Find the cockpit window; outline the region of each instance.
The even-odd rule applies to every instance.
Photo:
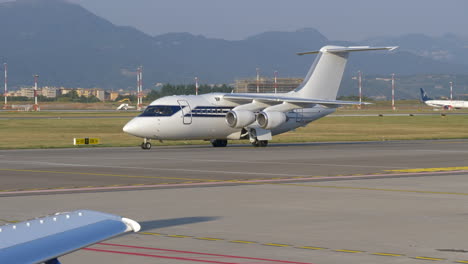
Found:
[[[182,109],[179,105],[151,105],[147,107],[143,113],[138,116],[171,116]]]

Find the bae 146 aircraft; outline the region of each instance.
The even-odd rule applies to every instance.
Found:
[[[214,147],[226,147],[228,140],[249,139],[252,144],[257,147],[266,147],[272,136],[290,131],[332,113],[341,105],[359,105],[359,102],[344,101],[336,100],[337,95],[348,57],[349,53],[359,51],[393,50],[398,47],[381,47],[359,46],[350,47],[334,46],[324,46],[319,51],[303,52],[297,55],[318,54],[303,82],[293,91],[286,93],[213,93],[200,95],[168,96],[155,100],[147,107],[143,113],[129,121],[123,128],[124,132],[144,139],[141,148],[146,150],[151,148],[150,139],[163,140],[210,140]]]
[[[426,104],[430,106],[438,108],[443,108],[449,110],[455,109],[468,108],[468,101],[456,100],[435,100],[431,98],[429,98],[424,89],[420,87],[421,96],[421,100]]]

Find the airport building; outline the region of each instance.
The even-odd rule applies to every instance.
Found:
[[[235,92],[238,93],[275,93],[275,85],[274,78],[266,78],[262,77],[257,82],[257,79],[250,79],[236,80],[235,85]],[[294,90],[297,86],[301,84],[303,80],[302,78],[277,78],[276,89],[277,93],[283,93],[288,92]],[[258,86],[258,91],[256,90]]]

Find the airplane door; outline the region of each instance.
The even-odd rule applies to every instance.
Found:
[[[192,114],[190,106],[188,102],[189,101],[183,100],[178,100],[178,102],[181,108],[182,112],[183,120],[183,124],[185,124],[187,125],[192,123]]]

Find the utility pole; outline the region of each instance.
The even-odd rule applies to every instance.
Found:
[[[362,107],[362,75],[361,71],[358,71],[358,78],[359,94],[359,102],[358,109],[361,109]]]
[[[34,103],[33,107],[34,111],[39,111],[38,100],[38,79],[39,75],[35,74],[37,75],[33,75],[34,79],[35,86],[34,87]]]
[[[259,70],[261,69],[257,68],[256,69],[256,85],[257,93],[259,93],[259,80],[260,82],[259,77]]]
[[[392,88],[392,108],[394,112],[396,110],[395,105],[395,75],[396,74],[392,73],[392,82],[391,80]]]
[[[453,98],[453,82],[451,81],[449,82],[450,86],[450,99],[452,102]]]
[[[274,89],[276,95],[277,92],[277,83],[278,71],[275,71],[274,74]]]
[[[4,109],[7,109],[8,98],[7,100],[8,95],[7,92],[8,94],[7,81],[7,63],[4,63],[4,101],[5,99],[4,105]]]

